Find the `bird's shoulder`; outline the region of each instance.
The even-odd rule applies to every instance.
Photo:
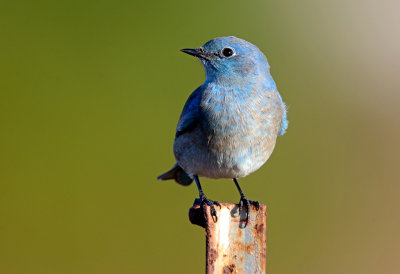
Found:
[[[203,93],[205,89],[203,85],[199,87],[194,91],[193,91],[187,100],[182,111],[182,112],[181,116],[187,113],[192,112],[198,112],[199,108],[200,101]]]
[[[200,114],[200,103],[202,95],[204,91],[204,86],[200,86],[190,95],[186,102],[184,106],[177,125],[176,133],[175,137],[178,137],[183,134],[187,132],[192,130],[196,125],[198,121]]]

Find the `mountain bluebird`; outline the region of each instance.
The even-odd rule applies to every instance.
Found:
[[[270,156],[274,148],[277,136],[284,134],[288,124],[286,116],[286,107],[277,89],[274,81],[270,73],[270,67],[264,54],[254,45],[244,40],[231,36],[212,39],[198,49],[182,49],[183,52],[197,57],[204,66],[206,74],[206,81],[190,95],[184,107],[177,126],[174,144],[174,153],[177,163],[172,169],[159,176],[159,180],[173,179],[181,185],[189,185],[195,180],[199,193],[201,203],[210,206],[213,219],[217,222],[217,217],[214,205],[220,203],[209,200],[203,192],[198,177],[219,178],[229,178],[233,180],[241,196],[239,204],[241,212],[246,207],[246,225],[250,208],[250,203],[258,207],[258,202],[248,200],[242,191],[238,183],[237,178],[246,176],[260,168]]]

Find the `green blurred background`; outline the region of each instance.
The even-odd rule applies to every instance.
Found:
[[[184,188],[172,182],[159,182],[154,178],[174,164],[172,147],[176,124],[183,105],[190,93],[205,80],[203,69],[198,61],[178,51],[183,47],[196,47],[217,36],[233,35],[251,41],[266,53],[279,89],[289,108],[289,128],[287,134],[280,138],[269,162],[257,172],[241,180],[243,189],[249,198],[259,200],[268,206],[268,239],[267,270],[268,274],[289,273],[400,273],[400,238],[399,185],[400,46],[398,1],[316,1],[166,1],[0,1],[0,274],[181,273],[204,273],[205,257],[204,231],[188,222],[187,212],[197,194],[195,186]],[[223,201],[237,202],[239,197],[232,182],[228,180],[204,180],[204,188],[209,197]]]

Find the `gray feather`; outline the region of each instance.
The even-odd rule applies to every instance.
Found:
[[[177,164],[175,164],[173,168],[172,168],[168,171],[157,177],[158,180],[169,180],[174,179],[177,183],[181,185],[186,186],[190,185],[193,181],[193,179]]]

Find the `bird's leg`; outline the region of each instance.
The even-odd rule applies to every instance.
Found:
[[[259,207],[259,203],[258,201],[254,201],[247,199],[247,198],[243,193],[236,178],[233,178],[233,180],[241,196],[239,204],[239,209],[240,213],[243,209],[243,206],[245,206],[246,210],[246,225],[247,225],[249,217],[250,209],[250,204],[254,205],[258,211]]]
[[[220,207],[221,207],[220,203],[217,201],[215,201],[209,200],[203,192],[201,187],[199,179],[197,175],[195,175],[193,176],[197,186],[199,193],[200,201],[200,205],[203,206],[203,204],[208,204],[206,205],[210,206],[211,214],[212,217],[214,222],[217,222],[217,216],[216,211],[214,207],[214,204],[219,206]]]

